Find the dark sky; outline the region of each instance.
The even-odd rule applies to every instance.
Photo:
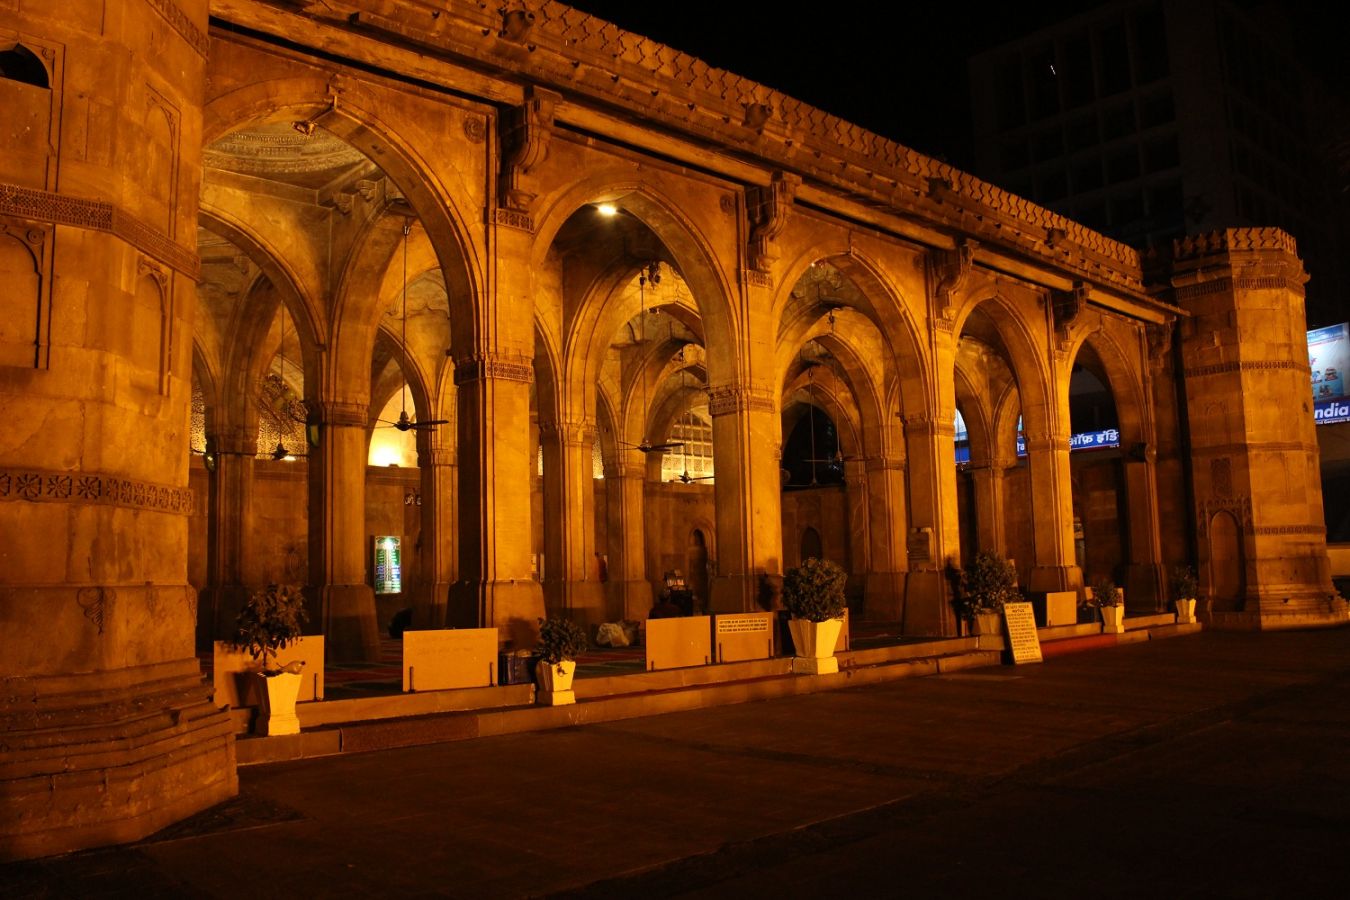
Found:
[[[922,3],[819,3],[813,16],[790,13],[788,5],[752,3],[735,0],[681,0],[667,4],[641,0],[575,0],[571,5],[770,86],[927,153],[969,169],[972,157],[966,59],[971,55],[1102,4],[1088,0],[1007,0],[996,4],[927,0]],[[1350,64],[1331,13],[1319,11],[1320,3],[1302,0],[1280,3],[1240,0],[1236,5],[1273,7],[1289,20],[1302,57],[1325,76],[1344,85]]]

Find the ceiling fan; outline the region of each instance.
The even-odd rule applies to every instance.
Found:
[[[671,479],[672,483],[677,481],[687,485],[698,481],[707,480],[712,480],[715,476],[710,475],[704,476],[690,476],[686,467],[679,476]]]
[[[442,424],[447,424],[449,420],[433,420],[417,421],[410,416],[406,408],[407,392],[407,353],[406,330],[408,259],[408,241],[411,229],[411,219],[405,219],[403,227],[403,273],[402,282],[400,347],[401,369],[404,379],[400,392],[401,410],[397,421],[379,420],[382,424],[375,427],[392,427],[403,433],[412,430],[429,431]]]
[[[649,440],[645,433],[647,413],[645,373],[639,372],[641,382],[642,398],[641,412],[644,425],[644,433],[640,442],[635,445],[621,441],[617,442],[626,449],[632,449],[644,454],[655,452],[663,452],[684,446],[683,442],[666,442],[654,443]],[[641,329],[644,342],[646,338],[646,320],[647,308],[645,302],[645,286],[649,281],[653,284],[660,284],[660,261],[652,261],[639,276]]]

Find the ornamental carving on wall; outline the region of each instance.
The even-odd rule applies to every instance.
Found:
[[[192,514],[193,492],[189,489],[138,481],[96,473],[78,472],[73,473],[7,469],[0,469],[0,500],[20,500],[32,502],[67,502],[117,506],[183,515]]]

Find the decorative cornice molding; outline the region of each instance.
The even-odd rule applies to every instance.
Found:
[[[20,500],[32,502],[62,502],[116,506],[182,515],[191,514],[193,505],[193,492],[189,489],[132,480],[95,472],[57,472],[41,470],[0,469],[0,500]]]
[[[1179,302],[1217,293],[1230,293],[1236,290],[1287,290],[1302,296],[1306,293],[1304,286],[1308,276],[1301,274],[1297,276],[1291,275],[1242,276],[1231,277],[1227,276],[1201,282],[1181,285],[1174,288],[1172,293],[1175,301]]]
[[[1257,526],[1252,529],[1256,535],[1306,535],[1321,536],[1326,534],[1326,526],[1311,524],[1301,525],[1273,525]]]
[[[533,381],[534,372],[532,363],[526,357],[509,357],[497,354],[476,354],[456,363],[454,371],[454,384],[459,385],[486,379],[496,379],[528,384]]]
[[[207,36],[196,27],[182,10],[177,7],[171,0],[147,0],[148,4],[182,37],[197,54],[204,58],[208,57],[209,49],[209,42]]]
[[[715,416],[747,411],[775,412],[777,408],[772,393],[753,388],[739,385],[723,385],[711,389],[709,393],[709,414]]]
[[[1228,362],[1198,367],[1191,369],[1185,369],[1184,373],[1187,378],[1196,377],[1202,377],[1235,372],[1258,371],[1290,370],[1311,375],[1310,367],[1293,360],[1238,360]]]
[[[195,281],[200,280],[201,261],[196,253],[177,243],[111,203],[67,196],[55,193],[0,183],[0,213],[42,222],[76,227],[110,233]]]

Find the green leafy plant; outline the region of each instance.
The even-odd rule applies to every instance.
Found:
[[[555,665],[564,660],[572,660],[587,649],[588,643],[585,631],[577,624],[569,619],[559,618],[539,619],[539,639],[534,649],[534,655],[546,664]]]
[[[1196,599],[1198,590],[1198,582],[1195,571],[1190,565],[1181,565],[1173,568],[1170,574],[1170,583],[1173,600]]]
[[[1120,606],[1122,602],[1120,591],[1116,584],[1111,579],[1103,579],[1093,584],[1093,598],[1092,605],[1099,608]]]
[[[1023,598],[1017,584],[1016,570],[1012,562],[992,551],[979,551],[966,569],[960,570],[957,589],[958,610],[964,619],[971,620],[980,612],[999,612],[1006,603],[1020,602]]]
[[[846,574],[840,566],[828,560],[808,558],[799,566],[788,571],[783,579],[782,596],[783,605],[791,617],[816,622],[822,622],[841,617],[845,607],[845,592]]]
[[[277,651],[285,648],[301,635],[301,626],[307,620],[302,589],[296,585],[272,583],[251,593],[236,619],[237,632],[231,643],[236,649],[247,651],[255,660],[262,657],[264,673],[274,673],[280,670],[273,666]]]

